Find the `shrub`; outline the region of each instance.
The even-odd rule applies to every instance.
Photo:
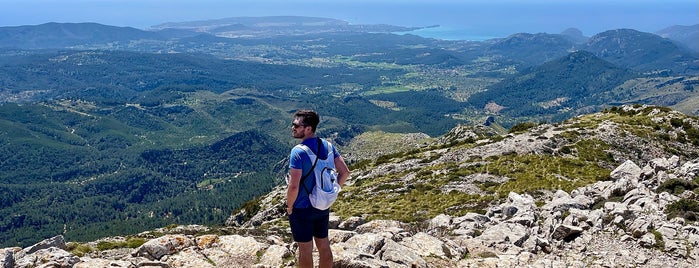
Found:
[[[699,213],[699,203],[695,200],[683,198],[667,206],[666,210],[667,218],[670,219],[677,217],[681,217],[688,221],[693,222],[697,220],[697,216]]]
[[[69,242],[71,243],[67,243],[67,250],[73,254],[79,257],[81,257],[90,252],[94,251],[89,245],[77,243],[75,242]]]
[[[692,191],[697,188],[699,188],[699,183],[692,181],[685,180],[681,179],[671,179],[661,184],[657,189],[656,192],[660,193],[661,192],[667,192],[673,194],[678,195],[682,193],[686,190]]]
[[[509,131],[509,133],[521,132],[526,131],[538,125],[532,122],[525,122],[514,125]]]
[[[670,124],[675,128],[677,128],[683,126],[683,120],[678,118],[671,118],[670,120]]]
[[[132,238],[129,238],[125,241],[102,241],[97,244],[97,249],[101,251],[119,248],[136,248],[144,244],[147,241],[143,238],[135,237],[130,237]]]

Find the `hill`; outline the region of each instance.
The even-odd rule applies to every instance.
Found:
[[[219,36],[236,38],[243,37],[252,37],[256,38],[276,36],[293,35],[300,35],[333,32],[371,32],[384,33],[408,31],[419,29],[421,27],[408,27],[388,25],[354,25],[342,20],[327,18],[295,16],[266,16],[262,17],[234,17],[218,19],[184,22],[178,22],[164,23],[150,27],[155,30],[174,29],[184,29],[208,33]]]
[[[699,52],[699,24],[688,26],[674,25],[655,32],[659,36],[673,40],[679,43],[696,52]]]
[[[129,27],[121,27],[111,26],[94,23],[46,23],[41,25],[29,26],[0,27],[0,48],[32,49],[60,48],[86,45],[90,45],[141,39],[156,39],[160,37],[156,34]]]
[[[469,98],[469,102],[476,107],[484,108],[489,104],[499,106],[503,109],[496,111],[509,117],[531,117],[536,118],[540,121],[560,121],[556,118],[564,118],[600,109],[600,107],[616,98],[607,94],[607,92],[638,75],[599,58],[589,52],[583,51],[577,51],[566,56],[526,70],[515,76],[493,85],[486,91],[475,94]]]
[[[330,234],[336,265],[358,267],[411,266],[415,267],[522,266],[614,266],[622,263],[642,267],[695,267],[699,258],[697,228],[699,168],[699,118],[688,116],[666,108],[636,105],[611,108],[599,113],[583,115],[557,124],[518,126],[505,135],[496,135],[478,128],[460,127],[433,143],[352,165],[353,177],[343,189],[340,199],[333,205]],[[172,226],[125,237],[110,237],[87,243],[65,242],[60,235],[30,247],[5,250],[4,264],[35,265],[37,259],[47,259],[63,265],[103,266],[116,265],[128,266],[143,261],[169,267],[190,267],[283,266],[294,265],[294,250],[281,205],[285,186],[279,186],[267,195],[249,202],[229,218],[229,227],[189,226]]]
[[[559,58],[567,54],[574,46],[573,42],[568,39],[564,35],[539,33],[540,34],[517,33],[497,41],[488,47],[489,53],[493,53],[508,58],[522,62],[524,66],[535,66],[551,60]]]
[[[630,29],[617,29],[603,32],[591,37],[589,40],[581,49],[587,50],[594,53],[601,58],[623,67],[629,68],[640,71],[647,71],[668,70],[678,74],[696,74],[699,70],[699,61],[696,53],[691,53],[669,40],[654,34],[641,32]]]

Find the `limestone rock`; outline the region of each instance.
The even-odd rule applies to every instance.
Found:
[[[187,247],[195,245],[194,241],[187,237],[183,235],[166,235],[155,239],[151,240],[147,242],[137,249],[132,255],[135,257],[144,257],[148,258],[152,260],[159,260],[161,257],[174,254]]]

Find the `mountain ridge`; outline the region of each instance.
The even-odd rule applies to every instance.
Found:
[[[699,24],[688,26],[678,25],[674,25],[663,29],[656,32],[655,33],[661,36],[678,42],[691,49],[696,52],[699,51]]]
[[[484,107],[491,102],[504,107],[497,113],[519,113],[518,116],[531,116],[536,115],[544,121],[551,120],[547,115],[555,114],[562,110],[568,111],[574,115],[586,110],[590,110],[589,106],[599,106],[604,104],[608,101],[607,92],[628,80],[639,75],[601,59],[588,51],[577,51],[563,57],[523,71],[520,76],[504,80],[494,85],[487,91],[472,95],[469,101],[478,107]],[[542,84],[550,81],[555,84]]]

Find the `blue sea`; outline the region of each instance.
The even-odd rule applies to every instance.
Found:
[[[476,33],[468,29],[453,28],[449,27],[440,26],[436,27],[423,28],[418,30],[406,32],[397,32],[397,34],[411,34],[427,38],[431,38],[445,40],[454,40],[477,41],[482,41],[490,39],[508,37],[506,36],[499,36],[482,34]]]

